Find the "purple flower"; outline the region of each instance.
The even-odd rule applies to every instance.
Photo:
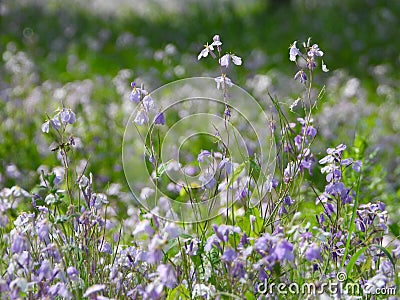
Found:
[[[57,282],[56,284],[50,287],[48,291],[50,295],[51,295],[55,298],[57,296],[59,296],[64,299],[72,299],[72,295],[71,294],[68,290],[65,284],[61,282]]]
[[[38,223],[38,236],[40,240],[41,241],[45,241],[43,242],[49,243],[49,226],[47,220],[43,220]]]
[[[300,81],[300,83],[306,83],[307,79],[307,75],[306,74],[303,70],[300,70],[295,74],[294,79],[295,80],[299,79]]]
[[[219,163],[218,168],[219,169],[221,170],[225,168],[226,172],[227,175],[231,174],[233,171],[233,166],[231,162],[230,162],[228,158],[225,158]]]
[[[42,261],[41,265],[38,271],[38,281],[42,281],[44,278],[47,279],[51,279],[53,274],[53,271],[50,262],[47,260],[43,260],[45,261]]]
[[[313,243],[307,249],[305,253],[305,256],[308,261],[312,261],[316,259],[318,260],[322,260],[322,258],[320,254],[320,248],[317,244]]]
[[[317,132],[317,130],[313,127],[312,126],[308,126],[306,130],[306,135],[310,137],[310,138],[314,138],[316,136]]]
[[[59,119],[58,120],[58,115],[56,116],[52,119],[51,118],[50,123],[55,130],[56,130],[60,129],[61,125],[61,123]]]
[[[141,109],[137,112],[136,118],[135,116],[134,122],[140,126],[144,125],[144,124],[149,122],[149,118],[145,110]]]
[[[41,125],[41,129],[43,133],[47,133],[49,132],[49,128],[50,122],[49,120],[45,122]]]
[[[294,259],[293,249],[293,245],[285,240],[280,240],[276,246],[274,252],[276,254],[279,261],[285,259],[290,261]]]
[[[206,150],[202,150],[198,156],[197,158],[198,162],[204,162],[205,158],[206,160],[206,162],[209,163],[212,161],[210,160],[212,156],[210,151]]]
[[[256,250],[262,254],[268,250],[271,246],[273,239],[268,233],[265,233],[254,242],[254,246]]]
[[[133,89],[130,95],[130,100],[136,103],[140,102],[141,99],[143,94],[144,94],[148,93],[144,90],[136,87],[136,85],[133,81],[131,84],[131,85]]]
[[[146,94],[143,99],[142,101],[143,107],[146,112],[148,112],[155,109],[156,107],[154,101],[150,95],[151,94]]]
[[[352,166],[352,168],[355,172],[359,173],[357,172],[360,172],[362,166],[362,162],[359,160],[358,160],[354,162]]]
[[[286,195],[283,200],[284,203],[288,206],[290,206],[294,204],[294,200],[288,195]]]
[[[74,267],[73,266],[69,266],[67,269],[67,273],[71,280],[73,280],[73,281],[77,279],[77,277],[79,274],[78,270]]]
[[[159,125],[165,125],[165,117],[163,112],[159,112],[161,113],[158,113],[156,117],[155,116],[154,124]]]
[[[88,288],[84,294],[83,297],[89,297],[91,295],[96,294],[101,291],[105,289],[106,287],[106,285],[102,284],[95,284]]]
[[[26,242],[24,238],[19,234],[16,234],[16,235],[13,240],[11,247],[11,250],[13,254],[16,253],[20,253],[23,251],[27,250]]]
[[[319,48],[317,44],[314,44],[310,49],[307,54],[310,57],[319,56],[317,57],[322,57],[324,53]]]
[[[234,233],[240,233],[241,231],[242,230],[238,227],[235,227],[230,225],[226,225],[222,224],[223,225],[218,226],[214,224],[213,227],[213,229],[216,235],[221,241],[226,242],[228,241],[229,234]]]
[[[102,253],[107,253],[111,255],[113,251],[112,252],[112,248],[109,242],[105,242],[104,244],[104,242],[100,244],[98,251]]]
[[[70,109],[63,109],[60,113],[61,121],[65,124],[71,124],[75,123],[76,119],[76,116],[74,112]]]
[[[199,180],[202,182],[202,186],[206,188],[207,189],[212,189],[216,184],[216,180],[213,173],[207,171],[199,176]]]
[[[290,47],[289,53],[289,57],[290,61],[296,61],[296,56],[301,56],[301,52],[300,51],[296,46],[297,41],[294,41],[292,45]]]
[[[221,89],[219,88],[225,89],[226,87],[226,85],[230,87],[234,86],[233,85],[232,81],[224,74],[222,74],[222,75],[214,79],[217,84],[217,89]]]
[[[218,237],[214,234],[208,238],[206,243],[204,247],[204,250],[208,252],[211,250],[213,245],[214,245],[220,250],[222,250],[222,248],[219,242]]]
[[[232,262],[237,256],[237,254],[235,250],[231,248],[226,248],[221,258],[223,261],[228,262]]]
[[[167,264],[162,264],[157,267],[157,273],[158,273],[162,283],[166,285],[165,286],[171,289],[177,286],[177,280],[176,273],[174,269],[171,265]]]

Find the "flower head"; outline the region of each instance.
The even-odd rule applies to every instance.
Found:
[[[231,59],[232,61],[235,65],[241,65],[242,63],[242,59],[234,54],[229,54],[227,53],[219,59],[219,62],[221,66],[228,68],[230,64]]]
[[[306,83],[307,79],[307,75],[306,74],[303,70],[299,70],[295,75],[294,78],[295,80],[299,79],[301,83]]]
[[[324,53],[319,48],[317,44],[313,44],[307,54],[310,57],[319,56],[317,57],[322,57]]]
[[[159,112],[161,113],[158,113],[156,117],[155,116],[154,124],[159,125],[165,125],[165,117],[163,112]]]
[[[289,53],[289,57],[290,61],[296,61],[296,56],[301,56],[301,52],[300,51],[296,46],[297,41],[294,41],[292,45],[290,47]]]
[[[225,89],[226,85],[230,86],[229,87],[233,86],[231,79],[230,79],[224,74],[222,74],[222,75],[214,79],[217,84],[217,89],[221,89],[219,88]]]

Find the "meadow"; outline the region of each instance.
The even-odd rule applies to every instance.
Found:
[[[396,1],[365,0],[220,1],[101,1],[16,0],[0,2],[1,54],[0,75],[0,299],[396,299],[400,296],[400,220],[400,102],[399,49],[400,3]]]

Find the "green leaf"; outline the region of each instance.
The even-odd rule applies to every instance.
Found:
[[[394,224],[389,225],[389,228],[391,232],[395,237],[399,238],[400,234],[400,228],[398,224],[396,223],[392,223]]]
[[[347,266],[346,267],[346,272],[348,276],[350,275],[355,264],[357,260],[361,255],[362,254],[367,250],[368,246],[365,246],[356,252],[351,258]]]
[[[169,293],[168,294],[167,300],[185,300],[190,299],[190,294],[188,290],[181,284],[175,288]]]

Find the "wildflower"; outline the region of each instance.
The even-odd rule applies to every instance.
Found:
[[[176,273],[172,266],[167,264],[162,264],[157,267],[157,273],[158,273],[162,283],[164,283],[166,287],[170,288],[170,289],[174,288],[177,284],[177,280]]]
[[[137,88],[135,82],[132,82],[131,85],[133,89],[130,95],[130,100],[136,103],[138,103],[141,99],[143,94],[146,94],[146,91],[140,88]]]
[[[200,175],[199,178],[199,179],[202,183],[202,187],[203,186],[208,189],[212,189],[216,184],[216,181],[214,177],[214,174],[210,172],[206,171],[205,173]]]
[[[226,242],[228,241],[228,238],[229,234],[238,233],[242,232],[240,231],[242,230],[238,227],[233,226],[229,225],[224,225],[216,226],[218,225],[213,225],[213,229],[216,235],[221,241]]]
[[[149,122],[149,118],[145,110],[141,109],[137,112],[136,118],[135,116],[134,122],[140,126],[144,125],[144,124]]]
[[[306,74],[303,70],[300,70],[295,74],[294,79],[295,80],[299,79],[301,83],[306,83],[307,79],[307,75]]]
[[[228,262],[232,262],[237,256],[237,254],[235,250],[231,248],[226,248],[221,258],[223,261]]]
[[[73,280],[73,281],[77,279],[77,277],[79,274],[78,270],[74,267],[73,266],[69,266],[67,269],[67,273],[71,280]]]
[[[88,288],[84,294],[83,297],[89,297],[91,295],[96,294],[101,291],[105,289],[106,287],[106,285],[102,284],[95,284]]]
[[[289,53],[289,57],[290,61],[296,61],[296,55],[301,56],[301,52],[300,51],[296,46],[297,41],[294,41],[292,45],[290,47]]]
[[[227,84],[230,87],[234,86],[233,85],[232,81],[224,74],[222,74],[222,75],[214,79],[217,84],[217,89],[221,89],[219,88],[225,89]]]
[[[305,256],[308,261],[312,261],[316,259],[318,260],[322,260],[322,258],[320,254],[320,248],[317,244],[313,243],[307,249],[305,253]]]
[[[207,163],[211,163],[212,159],[211,161],[212,156],[211,152],[207,150],[202,150],[198,156],[197,158],[198,162],[203,162],[205,161]]]
[[[209,46],[207,42],[206,45],[203,46],[206,47],[202,50],[198,56],[198,60],[199,60],[203,57],[207,57],[209,53],[214,58],[216,58],[216,56],[213,52],[214,48],[214,45],[218,45],[214,42],[210,45]]]
[[[103,241],[99,247],[98,251],[102,253],[107,253],[111,255],[113,251],[112,252],[112,248],[109,242],[105,242],[105,244]]]
[[[226,174],[228,175],[232,173],[233,171],[233,166],[231,162],[230,163],[229,158],[225,158],[223,159],[222,159],[218,166],[219,167],[217,168],[221,170],[225,168]]]
[[[319,48],[317,44],[313,44],[309,51],[308,51],[307,55],[310,57],[319,56],[317,57],[322,57],[324,53]]]
[[[58,120],[58,115],[56,115],[52,120],[51,118],[50,123],[55,130],[56,130],[60,129],[61,125],[59,118]]]
[[[48,133],[49,132],[49,128],[50,122],[49,120],[45,122],[44,122],[41,127],[42,132],[44,133]]]
[[[151,94],[146,94],[146,97],[145,95],[142,101],[143,107],[147,112],[148,112],[155,109],[155,105],[154,101],[150,95]]]
[[[354,162],[352,166],[352,168],[355,172],[359,173],[357,172],[360,172],[362,166],[362,162],[359,160],[358,160]]]
[[[288,260],[290,261],[294,259],[293,249],[293,245],[285,240],[280,240],[282,241],[279,241],[275,248],[274,252],[277,256],[277,259],[280,261],[284,259]]]
[[[238,66],[242,64],[242,58],[239,57],[234,54],[226,54],[220,58],[219,61],[220,65],[223,67],[224,67],[228,68],[230,64],[231,59],[233,63]]]
[[[74,112],[70,109],[66,109],[64,108],[60,113],[60,117],[62,122],[65,124],[71,124],[75,123],[76,119],[76,116]]]
[[[154,120],[154,124],[159,125],[165,125],[165,117],[163,112],[159,112],[161,113],[158,113]]]
[[[38,279],[40,281],[41,281],[45,278],[46,279],[51,279],[52,275],[53,275],[53,271],[50,262],[47,260],[45,260],[41,262],[41,265],[38,271],[39,272]]]

